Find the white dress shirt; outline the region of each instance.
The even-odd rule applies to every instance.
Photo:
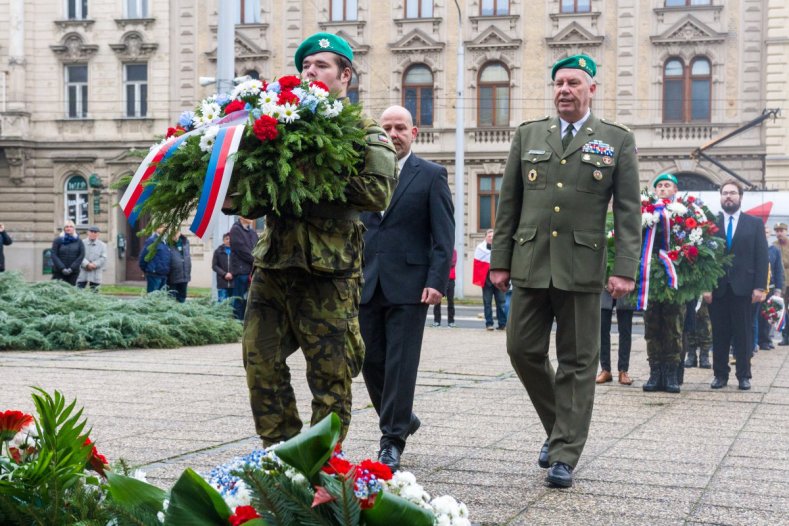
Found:
[[[578,121],[574,123],[570,123],[564,120],[560,116],[561,130],[561,137],[565,136],[567,128],[570,126],[574,127],[572,132],[574,137],[588,119],[590,117],[591,111],[587,110],[586,114]]]

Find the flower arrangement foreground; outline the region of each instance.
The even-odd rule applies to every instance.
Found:
[[[785,321],[786,312],[785,311],[785,303],[783,298],[776,296],[772,296],[761,303],[760,311],[762,318],[766,320],[769,324],[773,325],[777,330],[781,330]]]
[[[132,225],[141,213],[151,216],[149,232],[161,224],[173,228],[181,224],[195,211],[191,230],[201,238],[228,194],[233,198],[234,209],[242,216],[259,216],[267,213],[302,215],[304,203],[323,201],[343,202],[348,177],[356,174],[364,152],[365,138],[360,107],[334,97],[326,85],[318,81],[304,81],[295,76],[284,76],[273,82],[249,80],[237,85],[230,95],[214,95],[200,102],[194,110],[182,114],[177,125],[168,129],[165,139],[154,146],[133,177],[123,179],[119,184],[128,186],[119,204]]]
[[[467,507],[450,496],[432,499],[408,472],[391,473],[387,466],[368,459],[355,466],[343,456],[338,445],[340,420],[334,413],[299,436],[268,450],[259,450],[215,469],[206,478],[187,468],[169,492],[148,483],[141,472],[130,473],[123,461],[115,472],[89,438],[90,432],[74,400],[68,405],[60,391],[51,395],[37,388],[33,398],[38,418],[13,409],[0,412],[0,525],[53,524],[167,526],[261,526],[272,525],[379,526],[397,524],[420,526],[470,526]]]

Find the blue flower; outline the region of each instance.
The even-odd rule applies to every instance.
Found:
[[[275,81],[275,82],[270,83],[267,88],[267,91],[272,91],[276,93],[280,93],[281,91],[281,87],[279,83]]]
[[[224,93],[220,94],[217,94],[215,98],[216,103],[220,105],[221,106],[223,106],[230,102],[230,99],[228,95]]]
[[[708,242],[710,248],[714,250],[718,248],[718,244],[716,241],[712,240],[710,240],[709,243]]]
[[[686,237],[686,233],[683,231],[681,231],[676,233],[676,237],[679,239],[683,239]]]
[[[181,113],[178,122],[178,124],[187,130],[192,129],[193,125],[193,119],[195,115],[193,111],[185,111]]]
[[[255,120],[259,119],[263,113],[260,109],[256,108],[251,110],[251,114]],[[249,106],[249,104],[246,105]]]
[[[309,109],[312,113],[316,112],[319,101],[315,96],[311,95],[307,95],[306,97],[302,98],[300,105],[302,107]]]

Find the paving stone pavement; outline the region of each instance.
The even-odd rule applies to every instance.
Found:
[[[529,399],[509,364],[503,333],[475,329],[426,329],[414,409],[424,424],[410,440],[403,458],[403,468],[413,472],[431,495],[451,494],[467,503],[474,523],[483,525],[598,524],[635,525],[770,525],[789,524],[789,346],[757,354],[753,362],[753,390],[738,391],[735,383],[720,391],[709,390],[710,370],[688,369],[681,394],[645,393],[640,388],[647,374],[644,340],[634,341],[630,372],[636,381],[630,388],[615,383],[598,386],[589,440],[576,472],[576,485],[568,490],[549,489],[543,484],[544,472],[536,464],[537,452],[545,437]],[[250,415],[239,344],[174,349],[66,352],[0,352],[0,409],[33,410],[30,386],[61,390],[70,399],[76,397],[93,427],[92,438],[109,459],[123,458],[147,472],[150,482],[169,488],[186,466],[203,472],[259,446]],[[354,417],[345,448],[353,461],[376,456],[378,441],[377,421],[360,376],[354,384]],[[298,353],[290,360],[302,418],[309,420],[309,397],[302,356]]]

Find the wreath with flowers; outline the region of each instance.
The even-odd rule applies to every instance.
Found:
[[[149,231],[160,225],[180,225],[193,213],[209,217],[221,207],[226,196],[232,197],[234,210],[245,216],[259,216],[267,213],[301,215],[305,203],[324,201],[345,202],[344,191],[349,177],[356,174],[364,154],[365,134],[360,106],[334,96],[323,82],[302,80],[291,74],[271,83],[261,80],[248,80],[237,85],[230,95],[214,95],[200,102],[194,110],[183,112],[175,126],[169,128],[161,142],[155,144],[135,175],[124,178],[118,185],[128,187],[120,204],[132,224],[140,213],[150,216]]]
[[[772,296],[765,301],[761,303],[761,316],[770,324],[779,327],[785,315],[785,301],[780,297],[776,296]]]

